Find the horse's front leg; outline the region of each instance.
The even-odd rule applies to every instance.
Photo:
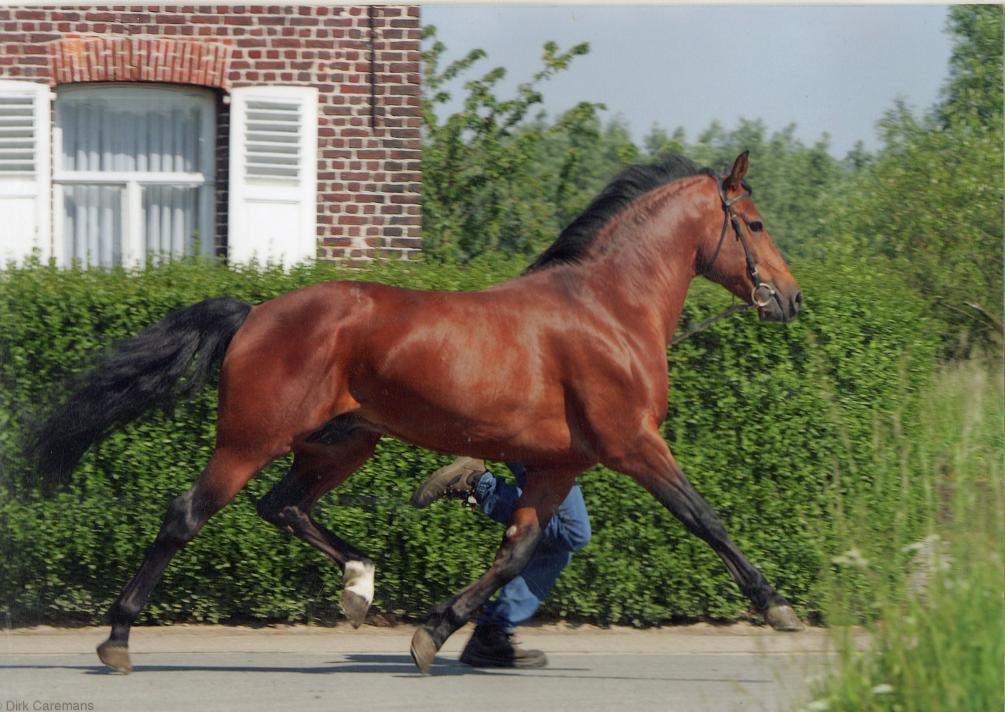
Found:
[[[645,428],[633,445],[623,453],[604,461],[605,465],[632,477],[660,501],[688,530],[708,543],[720,557],[742,591],[764,615],[767,622],[775,629],[789,631],[802,630],[802,625],[788,602],[769,585],[761,572],[751,564],[728,535],[724,526],[715,512],[690,483],[676,461],[655,425]]]
[[[521,573],[536,548],[543,529],[567,495],[581,469],[557,471],[529,470],[524,489],[491,567],[483,576],[453,597],[434,606],[427,619],[416,631],[411,642],[411,655],[420,672],[427,672],[436,654],[450,635],[465,624],[478,609],[501,587]]]

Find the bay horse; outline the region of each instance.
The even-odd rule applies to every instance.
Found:
[[[256,505],[261,517],[319,549],[337,564],[345,576],[341,602],[348,619],[358,627],[373,600],[374,565],[365,553],[316,522],[310,514],[315,501],[350,477],[371,455],[384,434],[440,452],[524,463],[530,475],[490,569],[460,593],[435,605],[412,639],[411,653],[417,667],[426,673],[440,647],[493,593],[522,570],[549,519],[579,474],[599,463],[634,479],[718,554],[744,594],[777,630],[802,627],[793,610],[732,542],[718,517],[687,479],[658,430],[667,410],[668,380],[666,353],[693,277],[703,275],[753,305],[765,319],[787,321],[797,317],[803,296],[751,199],[746,151],[723,177],[680,156],[624,170],[521,276],[483,291],[455,293],[413,290],[356,281],[320,282],[254,306],[232,298],[213,298],[175,312],[118,346],[98,366],[78,379],[71,396],[36,430],[30,449],[46,482],[65,479],[90,444],[149,409],[196,390],[220,366],[218,419],[215,450],[193,487],[170,503],[161,528],[139,569],[110,609],[111,633],[96,652],[115,671],[130,672],[128,638],[131,627],[172,557],[266,465],[292,451],[292,469]]]

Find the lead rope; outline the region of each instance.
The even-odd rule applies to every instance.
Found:
[[[741,303],[733,305],[719,313],[703,320],[683,333],[673,337],[670,343],[673,346],[705,330],[718,321],[733,314],[753,308],[753,306]]]

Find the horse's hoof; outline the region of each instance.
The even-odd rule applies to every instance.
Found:
[[[341,597],[341,602],[344,613],[354,628],[358,628],[364,621],[374,595],[374,577],[375,567],[371,561],[347,561],[344,572],[344,590]]]
[[[364,621],[369,608],[369,603],[365,598],[354,592],[348,590],[344,590],[341,597],[341,604],[344,612],[347,618],[354,628],[358,628]]]
[[[128,674],[133,670],[127,646],[110,640],[108,640],[97,647],[97,653],[100,659],[103,663],[117,672]]]
[[[786,604],[770,606],[765,613],[765,621],[773,628],[779,631],[794,632],[803,630],[805,628],[792,608]]]
[[[438,647],[435,643],[431,635],[423,627],[419,627],[413,636],[411,643],[410,652],[413,660],[421,673],[427,674],[436,654]]]

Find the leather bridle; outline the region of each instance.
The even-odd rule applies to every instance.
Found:
[[[727,228],[731,224],[734,232],[744,251],[748,274],[751,279],[753,286],[751,294],[751,300],[754,305],[760,308],[767,306],[772,300],[777,298],[777,292],[773,285],[766,281],[761,280],[753,253],[741,227],[739,219],[732,208],[739,201],[752,195],[752,190],[746,181],[740,181],[744,191],[730,199],[726,195],[723,185],[723,181],[718,177],[713,175],[724,211],[724,219],[717,246],[714,254],[706,268],[706,272],[711,269],[719,255],[727,232]]]

